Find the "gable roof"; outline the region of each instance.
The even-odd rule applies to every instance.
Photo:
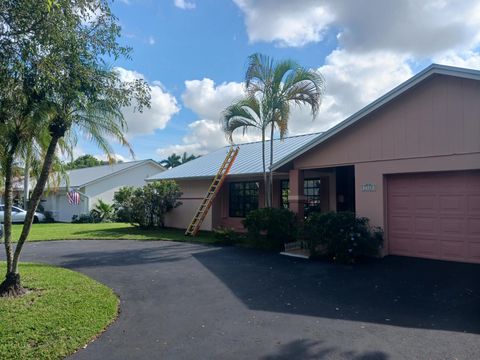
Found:
[[[120,163],[109,165],[104,165],[92,167],[71,170],[67,171],[70,187],[82,187],[88,185],[106,178],[140,166],[146,164],[151,164],[157,166],[160,172],[165,170],[165,168],[156,162],[150,159],[145,160],[140,160]],[[67,181],[62,180],[59,187],[61,188],[67,186]]]
[[[446,75],[475,80],[480,80],[480,71],[471,69],[435,64],[431,65],[371,103],[330,129],[316,137],[309,142],[282,158],[272,164],[272,170],[278,169],[289,162],[335,135],[341,131],[357,122],[378,109],[384,106],[428,78],[435,75]]]
[[[325,132],[288,137],[282,141],[274,139],[274,158],[272,169],[277,170],[299,156],[313,148],[382,107],[389,103],[425,80],[435,75],[445,75],[476,80],[480,80],[480,71],[476,70],[436,64],[432,64],[417,74],[338,124]],[[178,179],[211,178],[216,174],[228,151],[228,147],[224,147],[187,163],[148,178],[147,181],[151,181],[163,179]],[[239,175],[258,174],[262,172],[261,142],[240,144],[240,151],[233,165],[229,175]],[[266,154],[267,168],[269,163],[269,150]],[[269,149],[269,141],[266,141],[266,149]]]
[[[150,181],[165,179],[181,179],[204,178],[211,178],[215,176],[225,158],[229,148],[230,147],[226,146],[196,159],[148,178],[145,180]],[[229,173],[229,176],[242,175],[258,174],[263,172],[262,155],[262,143],[259,141],[249,143],[239,144],[240,149],[236,159]],[[319,135],[318,133],[288,137],[282,140],[274,139],[274,162],[283,158],[311,141]],[[266,153],[266,162],[267,168],[270,161],[270,156],[269,152],[270,146],[270,141],[266,141],[265,145]]]

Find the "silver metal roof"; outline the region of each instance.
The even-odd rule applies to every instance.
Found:
[[[316,146],[383,106],[426,79],[434,75],[445,75],[471,79],[480,80],[480,71],[436,64],[432,64],[425,69],[338,124],[325,132],[289,137],[282,141],[274,140],[274,158],[272,169],[276,170]],[[200,158],[154,176],[150,177],[147,181],[163,179],[198,178],[209,178],[215,175],[226,155],[229,147],[225,147]],[[262,173],[261,142],[240,144],[240,150],[237,158],[230,172],[231,175],[254,174]],[[269,154],[267,151],[267,165],[267,169],[269,162]],[[269,149],[269,140],[265,147]]]
[[[227,146],[179,166],[150,177],[145,180],[150,181],[165,179],[211,178],[215,176],[218,170],[225,158],[228,151],[229,147]],[[258,174],[263,172],[262,165],[262,142],[250,142],[252,143],[239,144],[240,149],[236,159],[228,175],[239,175]],[[274,139],[274,162],[277,162],[316,138],[321,133],[313,133],[311,134],[301,135],[284,138],[283,140]],[[270,146],[270,141],[266,141],[266,165],[268,169],[270,161],[270,156],[269,152]]]
[[[149,160],[140,160],[120,163],[109,165],[105,165],[71,170],[67,172],[70,187],[80,187],[99,180],[103,178],[114,174],[130,168],[138,166],[144,163],[153,163],[159,167],[159,172],[164,171],[164,168],[153,160],[147,159]],[[66,181],[62,180],[60,187],[66,187]]]

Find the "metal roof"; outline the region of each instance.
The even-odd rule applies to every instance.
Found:
[[[145,179],[148,181],[167,179],[209,178],[214,177],[225,158],[229,148],[230,147],[226,146],[201,157],[171,169]],[[261,141],[248,143],[239,144],[240,149],[236,159],[228,175],[241,175],[258,174],[263,172],[262,165],[262,145]],[[310,134],[287,137],[282,140],[274,139],[274,162],[282,159],[311,141],[321,133]],[[266,151],[266,165],[268,169],[270,161],[270,141],[266,141],[265,147]]]
[[[480,71],[471,69],[436,64],[432,64],[395,88],[333,127],[313,139],[309,142],[302,146],[297,148],[286,156],[273,163],[272,167],[274,171],[333,136],[383,106],[426,79],[434,75],[445,75],[476,80],[480,80]]]
[[[118,163],[110,165],[104,165],[73,170],[67,171],[67,175],[69,179],[69,187],[77,187],[84,186],[104,178],[118,173],[131,168],[139,166],[145,163],[153,163],[159,167],[159,172],[164,171],[162,166],[150,159],[145,160],[141,160],[126,162]],[[62,180],[59,187],[66,187],[66,180]]]
[[[433,75],[446,75],[476,80],[480,80],[480,71],[476,70],[436,64],[431,65],[384,95],[325,132],[295,136],[287,138],[282,141],[274,139],[274,159],[272,169],[276,170],[321,143],[380,108]],[[180,166],[148,178],[147,181],[163,179],[210,178],[215,175],[226,155],[229,147],[225,147]],[[231,175],[254,174],[262,173],[261,141],[252,143],[240,144],[240,151],[230,173]],[[269,163],[269,154],[267,150],[266,158],[267,168]],[[266,141],[266,149],[269,149],[269,141]]]

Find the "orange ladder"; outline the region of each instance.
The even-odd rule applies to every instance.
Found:
[[[195,236],[198,232],[212,204],[214,199],[222,185],[233,164],[237,155],[239,151],[239,147],[235,147],[231,146],[226,156],[226,157],[217,173],[214,178],[208,190],[206,195],[202,201],[196,213],[186,231],[185,235]]]

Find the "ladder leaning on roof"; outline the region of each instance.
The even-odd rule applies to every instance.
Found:
[[[190,235],[195,236],[198,232],[212,204],[214,199],[222,185],[234,162],[239,151],[239,146],[235,147],[231,146],[227,153],[226,157],[214,178],[206,194],[192,220],[185,233],[185,235]]]

